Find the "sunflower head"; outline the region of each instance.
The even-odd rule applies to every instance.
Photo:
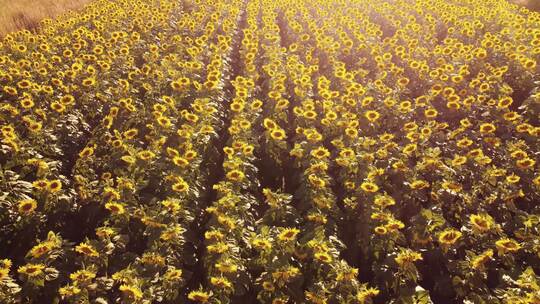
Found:
[[[452,229],[448,229],[440,233],[438,238],[439,242],[443,245],[447,245],[447,246],[455,244],[459,239],[462,235],[462,233],[456,230]]]

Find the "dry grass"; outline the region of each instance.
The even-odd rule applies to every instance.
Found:
[[[4,35],[7,33],[22,29],[34,29],[39,25],[39,21],[48,17],[54,17],[63,13],[69,10],[74,10],[79,9],[92,0],[0,0],[0,36]]]
[[[532,10],[536,11],[540,11],[540,0],[512,0],[512,2],[516,3],[516,4],[524,6]]]

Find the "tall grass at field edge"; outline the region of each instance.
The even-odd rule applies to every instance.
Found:
[[[71,10],[76,10],[81,8],[92,0],[0,0],[0,37],[11,32],[23,29],[27,29],[31,30],[36,29],[39,25],[40,21],[46,18],[52,18]]]

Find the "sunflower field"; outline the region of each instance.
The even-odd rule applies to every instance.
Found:
[[[349,304],[392,303],[540,304],[540,13],[499,0],[92,0],[83,10],[44,20],[36,33],[24,30],[3,36],[0,43],[0,303],[190,303]]]

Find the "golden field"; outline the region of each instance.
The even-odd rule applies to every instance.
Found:
[[[0,297],[0,303],[206,303],[421,304],[431,303],[540,304],[540,65],[540,13],[502,0],[112,0],[94,0],[75,12],[64,14],[66,4],[47,6],[28,21],[52,15],[32,31],[8,32],[0,40]],[[28,8],[11,3],[2,13],[10,29],[34,27],[36,20],[17,24],[11,16],[33,16]]]
[[[78,10],[91,0],[0,0],[0,37],[10,32],[23,29],[36,29],[39,25],[40,21],[46,18],[52,18],[71,10]]]

